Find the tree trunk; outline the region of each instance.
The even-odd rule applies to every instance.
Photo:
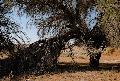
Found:
[[[99,66],[99,60],[101,56],[101,53],[97,53],[96,55],[90,55],[90,64],[89,62],[90,66],[91,67],[95,68]]]

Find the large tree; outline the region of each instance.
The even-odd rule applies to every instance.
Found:
[[[92,32],[88,29],[86,22],[86,18],[89,13],[88,12],[93,9],[96,5],[94,0],[18,0],[14,1],[4,0],[5,1],[5,5],[10,9],[13,5],[16,6],[16,5],[19,6],[20,9],[24,9],[24,12],[30,16],[31,16],[33,20],[34,20],[37,27],[39,29],[38,34],[38,36],[42,34],[43,38],[45,34],[46,36],[46,30],[48,34],[52,29],[52,34],[54,34],[56,35],[52,38],[40,40],[32,44],[27,48],[23,50],[18,51],[18,54],[17,54],[15,59],[13,59],[14,64],[14,69],[19,69],[20,67],[25,70],[27,68],[34,66],[34,67],[39,66],[39,61],[41,65],[42,64],[47,64],[43,67],[47,66],[51,66],[52,64],[56,64],[57,60],[56,60],[57,58],[60,54],[60,52],[65,45],[67,41],[68,41],[73,38],[77,38],[79,40],[83,39],[83,42],[87,44],[87,43],[89,39],[92,35],[88,35]],[[11,28],[19,28],[15,25],[14,27],[8,27],[6,24],[5,27],[1,26],[1,27],[11,29],[10,31],[10,35],[14,29]],[[98,38],[100,37],[96,36],[95,37],[95,38],[93,37],[93,41],[95,39],[95,40],[99,40]],[[101,44],[100,44],[96,46],[99,48]],[[49,61],[53,63],[50,65]],[[8,35],[4,35],[6,36],[10,36],[9,33]],[[18,66],[19,67],[15,67],[17,64]],[[10,24],[10,26],[14,25],[12,24]],[[3,36],[3,32],[2,31],[2,36]],[[5,32],[8,33],[8,31]],[[93,36],[95,34],[94,32]],[[95,59],[94,62],[96,62]],[[5,30],[1,30],[3,31]],[[9,37],[8,39],[10,39]],[[94,42],[96,43],[96,41]],[[97,41],[98,42],[100,41]],[[54,51],[56,52],[53,52]]]

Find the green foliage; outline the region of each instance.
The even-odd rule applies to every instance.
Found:
[[[120,2],[117,0],[98,0],[98,5],[97,6],[100,11],[104,14],[104,17],[102,21],[105,22],[107,20],[116,21],[117,23],[120,19],[120,9],[119,11],[120,5],[119,7]],[[111,23],[112,23],[112,22],[111,21]],[[104,22],[104,24],[105,24],[105,23]]]
[[[97,7],[100,12],[101,14],[102,12],[102,16],[100,20],[100,24],[103,32],[105,33],[106,37],[109,42],[109,46],[110,45],[114,47],[120,47],[120,8],[119,10],[120,6],[120,1],[118,0],[97,0],[98,5],[97,6]]]

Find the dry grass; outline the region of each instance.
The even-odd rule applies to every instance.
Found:
[[[107,47],[104,52],[104,54],[111,55],[113,54],[116,55],[120,54],[120,48],[114,49],[116,48],[108,47]]]

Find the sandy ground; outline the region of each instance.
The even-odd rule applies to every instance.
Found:
[[[88,62],[89,64],[89,58],[88,56],[83,54],[84,53],[86,52],[82,49],[77,47],[75,47],[74,53],[75,53],[73,57],[71,58],[68,53],[68,51],[66,52],[62,52],[62,53],[58,60],[59,62],[58,68],[57,71],[49,73],[47,73],[43,75],[28,75],[26,74],[18,76],[15,80],[14,78],[13,81],[114,81],[120,81],[120,50],[114,50],[110,48],[109,48],[103,53],[100,61],[100,65],[98,69],[96,69],[90,68]],[[9,79],[9,77],[5,77],[1,79],[0,80],[1,81],[12,81],[12,80]],[[82,53],[81,52],[82,50]]]

